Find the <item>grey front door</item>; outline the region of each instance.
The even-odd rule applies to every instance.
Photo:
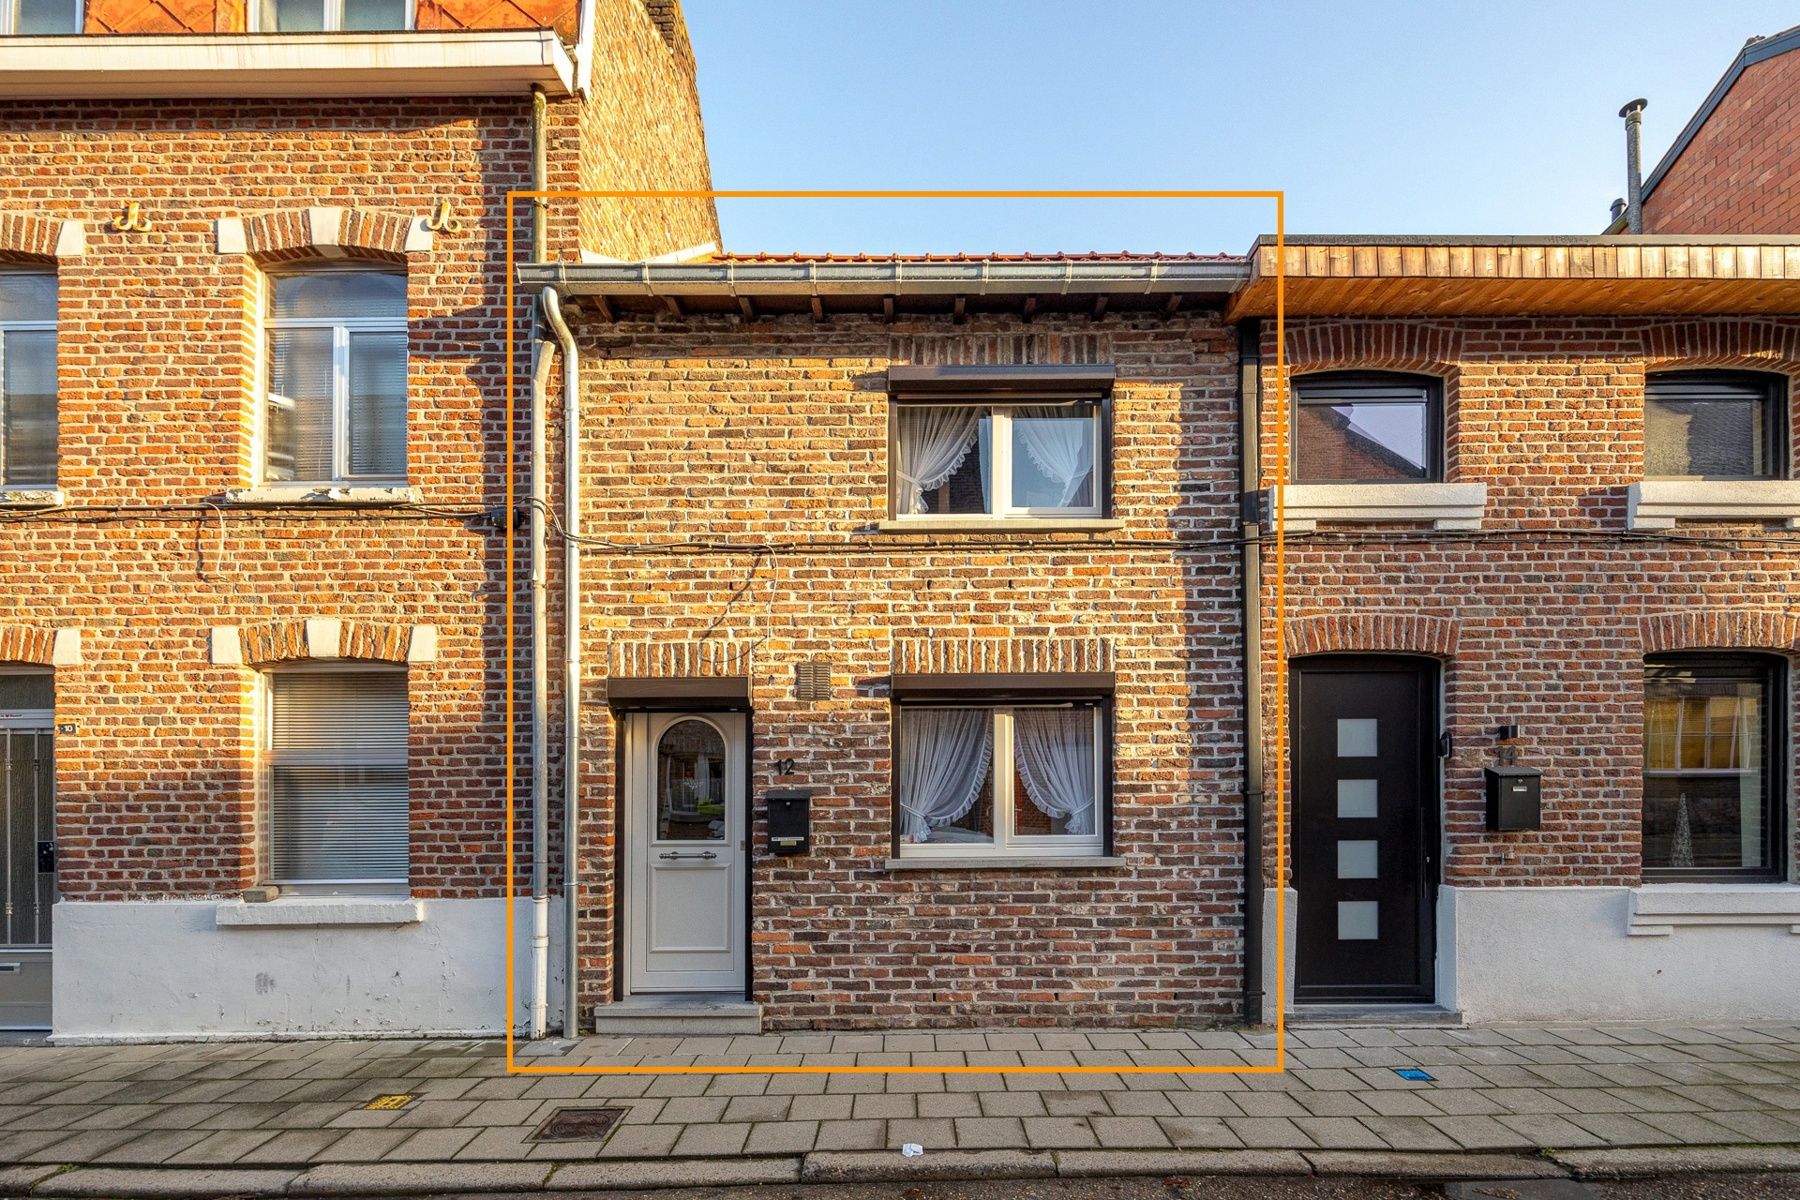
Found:
[[[0,913],[0,1029],[46,1029],[51,1024],[51,922],[55,897],[54,782],[52,734],[47,721],[25,712],[13,710],[0,713],[0,883],[4,888],[4,909]]]

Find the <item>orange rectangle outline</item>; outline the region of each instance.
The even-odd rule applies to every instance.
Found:
[[[1288,463],[1288,421],[1277,421],[1273,476],[1275,671],[1274,789],[1276,801],[1276,878],[1275,1063],[1262,1065],[1079,1066],[661,1066],[527,1065],[516,1062],[515,901],[516,854],[514,809],[516,777],[515,712],[515,522],[505,522],[504,550],[505,878],[505,1036],[507,1073],[528,1075],[735,1074],[1283,1074],[1286,1070],[1286,993],[1285,898],[1287,869],[1285,763],[1288,694],[1285,639],[1280,635],[1285,613],[1285,539],[1284,492]],[[627,189],[613,190],[511,190],[505,192],[505,319],[506,323],[505,504],[508,515],[516,505],[515,386],[515,204],[516,200],[625,199],[1273,199],[1276,212],[1275,326],[1276,332],[1274,399],[1280,412],[1286,413],[1285,298],[1285,192],[1281,190],[1044,190],[1022,189],[948,190]],[[1261,604],[1261,579],[1241,583],[1256,590],[1255,603]],[[1263,406],[1259,406],[1256,436],[1261,439]],[[1262,698],[1245,695],[1245,704],[1260,703]],[[1244,956],[1262,951],[1245,945]],[[1246,644],[1245,654],[1263,652]]]

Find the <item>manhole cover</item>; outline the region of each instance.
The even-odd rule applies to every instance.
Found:
[[[562,1108],[552,1114],[528,1139],[535,1141],[596,1141],[605,1139],[626,1114],[625,1108]]]

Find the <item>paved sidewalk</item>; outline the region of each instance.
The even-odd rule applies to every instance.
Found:
[[[521,1046],[520,1066],[581,1067],[592,1075],[509,1075],[499,1041],[383,1040],[0,1048],[0,1193],[108,1194],[104,1182],[149,1195],[173,1169],[216,1171],[222,1191],[295,1193],[420,1188],[627,1187],[675,1181],[669,1160],[689,1160],[678,1182],[727,1182],[977,1173],[1021,1175],[1216,1169],[1302,1173],[1430,1155],[1512,1155],[1514,1174],[1641,1157],[1647,1147],[1800,1147],[1800,1026],[1715,1027],[1293,1028],[1283,1075],[1056,1070],[1271,1062],[1273,1034],[1226,1031],[1041,1031],[770,1035],[726,1038],[588,1038],[572,1046]],[[623,1120],[605,1141],[533,1141],[538,1126],[565,1107],[620,1107]],[[622,1074],[606,1068],[624,1066],[1038,1068],[1042,1071]],[[1756,1152],[1745,1163],[1800,1163],[1793,1153]],[[369,1109],[384,1094],[412,1096],[401,1108]],[[1397,1068],[1422,1068],[1431,1081],[1407,1081]],[[923,1158],[901,1158],[902,1143],[923,1145]],[[128,1188],[114,1167],[139,1171]]]

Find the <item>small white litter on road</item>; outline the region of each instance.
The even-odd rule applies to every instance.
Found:
[[[925,1151],[921,1144],[913,1143],[904,1143],[901,1148],[902,1155],[909,1158],[923,1155]]]

